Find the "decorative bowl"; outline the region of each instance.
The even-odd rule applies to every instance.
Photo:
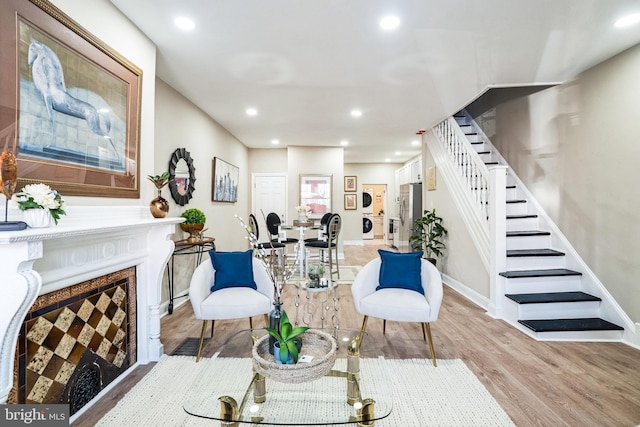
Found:
[[[273,355],[269,353],[269,334],[261,338],[254,344],[252,351],[254,371],[274,381],[286,383],[296,383],[312,381],[326,375],[333,367],[337,354],[337,343],[331,335],[322,331],[309,329],[300,336],[302,343],[301,355],[313,356],[311,362],[299,362],[295,364],[277,364]]]

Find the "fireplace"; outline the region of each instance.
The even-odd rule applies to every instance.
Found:
[[[56,394],[79,408],[92,398],[98,388],[108,387],[108,382],[134,365],[158,361],[164,352],[160,339],[160,311],[162,274],[174,247],[171,237],[180,218],[154,219],[146,206],[66,207],[67,214],[56,227],[0,233],[0,259],[2,263],[2,285],[0,289],[0,402],[42,402]],[[83,307],[85,301],[109,312],[108,316],[94,314],[87,316]],[[88,328],[99,330],[105,334],[88,338]],[[19,213],[9,211],[10,220],[19,219]],[[125,317],[117,310],[128,311]],[[16,387],[8,399],[15,382]]]
[[[136,362],[136,301],[135,268],[131,267],[56,291],[38,297],[25,318],[18,342],[14,372],[14,385],[7,402],[36,404],[57,403],[69,404],[71,416],[75,413],[120,375]]]

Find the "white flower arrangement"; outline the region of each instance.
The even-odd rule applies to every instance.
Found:
[[[19,192],[14,194],[11,202],[15,202],[20,210],[24,211],[30,209],[44,209],[49,211],[56,224],[61,216],[67,214],[64,210],[64,201],[59,193],[55,190],[51,189],[48,185],[40,183],[41,184],[31,184],[27,185]]]
[[[310,206],[306,205],[300,205],[302,206],[297,206],[296,209],[298,213],[307,213],[311,211],[311,210]]]

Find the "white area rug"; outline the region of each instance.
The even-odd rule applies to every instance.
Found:
[[[361,359],[361,371],[368,369],[373,379],[377,369],[390,379],[393,409],[389,417],[375,422],[375,426],[383,427],[438,426],[513,426],[512,421],[479,381],[461,360],[438,360],[438,367],[433,367],[430,360],[422,359],[399,360]],[[204,358],[196,365],[194,357],[180,356],[163,356],[160,362],[108,413],[96,425],[104,427],[139,426],[217,426],[220,422],[192,417],[183,411],[184,399],[188,392],[193,393],[192,385],[196,383],[205,387],[197,393],[207,394],[206,384],[223,381],[239,382],[251,377],[251,359]],[[203,375],[211,378],[211,382],[195,381]],[[313,402],[300,402],[300,407],[312,407]]]

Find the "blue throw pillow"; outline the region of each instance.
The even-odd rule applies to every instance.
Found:
[[[213,285],[210,290],[214,292],[221,289],[233,287],[248,287],[257,289],[253,274],[252,263],[253,250],[241,252],[219,252],[211,250],[209,253],[215,272]]]
[[[424,296],[421,280],[421,264],[422,252],[398,253],[382,250],[378,250],[382,262],[379,277],[379,285],[376,290],[388,288],[398,288],[416,291]]]

